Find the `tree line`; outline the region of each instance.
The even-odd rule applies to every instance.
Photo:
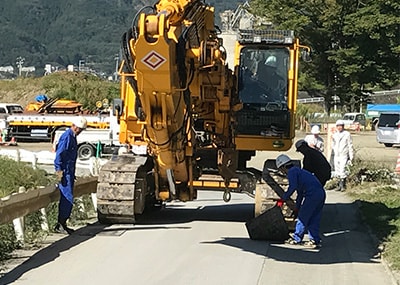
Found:
[[[332,96],[338,96],[345,111],[359,110],[360,104],[368,103],[370,99],[368,93],[378,90],[385,90],[393,88],[399,88],[400,78],[400,5],[399,1],[385,0],[347,0],[314,0],[310,1],[294,0],[252,0],[250,4],[250,12],[256,15],[267,17],[277,28],[294,30],[301,42],[312,47],[313,62],[309,63],[303,63],[299,89],[307,91],[311,96],[324,96],[328,111],[333,103]]]

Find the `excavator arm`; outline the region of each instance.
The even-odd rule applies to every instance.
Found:
[[[234,172],[229,155],[233,155],[231,120],[233,108],[240,108],[239,100],[233,100],[234,84],[232,72],[226,66],[226,55],[222,47],[221,40],[217,38],[213,8],[200,1],[159,1],[150,13],[141,13],[138,18],[138,22],[127,44],[125,65],[131,65],[126,68],[131,73],[122,73],[125,85],[124,110],[121,120],[128,124],[132,101],[141,108],[134,108],[140,114],[135,114],[142,127],[141,133],[148,146],[150,156],[154,158],[157,169],[157,190],[162,199],[168,199],[170,194],[177,195],[176,185],[180,185],[185,190],[193,179],[192,167],[194,141],[193,118],[201,119],[203,123],[202,128],[213,134],[212,142],[220,151],[220,164],[222,170],[228,163],[232,170],[223,170],[228,182]],[[132,144],[132,139],[127,132],[121,132],[123,141]]]
[[[298,56],[299,46],[291,31],[266,32],[249,30],[243,31],[241,39],[236,42],[235,71],[228,69],[226,54],[218,29],[214,24],[214,8],[199,0],[161,0],[153,6],[145,6],[135,16],[132,27],[122,37],[122,61],[119,72],[121,79],[121,98],[114,101],[114,109],[120,124],[120,142],[129,146],[144,145],[148,148],[146,156],[135,156],[130,153],[116,156],[100,170],[97,192],[99,221],[103,223],[114,222],[130,222],[148,206],[174,199],[188,201],[196,199],[198,189],[224,190],[224,201],[230,201],[230,191],[254,193],[255,189],[261,189],[256,194],[272,188],[264,184],[260,188],[261,170],[253,171],[245,165],[258,150],[273,150],[284,151],[290,148],[294,135],[294,119],[296,108]],[[256,195],[256,204],[262,204],[265,197],[269,201],[269,195]],[[275,67],[273,75],[267,69]]]

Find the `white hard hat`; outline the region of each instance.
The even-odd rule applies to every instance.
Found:
[[[276,57],[271,55],[272,56],[270,56],[266,59],[265,64],[266,66],[277,67],[277,61]]]
[[[87,121],[84,117],[80,116],[79,116],[75,118],[74,119],[72,123],[77,127],[82,129],[86,129],[87,127]]]
[[[344,125],[344,121],[340,119],[336,121],[336,126],[340,125]]]
[[[276,164],[277,168],[279,168],[291,161],[290,157],[284,154],[279,155],[276,159]]]
[[[314,134],[319,134],[320,133],[320,129],[319,126],[315,125],[311,128],[311,133]]]

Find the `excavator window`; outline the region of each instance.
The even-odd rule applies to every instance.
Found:
[[[288,137],[290,130],[290,114],[287,103],[288,95],[288,74],[290,59],[289,47],[278,47],[252,46],[250,47],[243,47],[240,54],[239,79],[238,83],[239,97],[243,104],[243,109],[237,113],[237,126],[236,130],[238,134]]]
[[[240,64],[240,73],[239,96],[245,106],[251,105],[266,109],[283,109],[287,108],[287,95],[288,73],[289,51],[287,48],[272,48],[267,49],[257,48],[242,48]]]

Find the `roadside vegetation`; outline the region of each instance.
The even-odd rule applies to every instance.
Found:
[[[369,227],[377,242],[376,246],[378,251],[388,262],[391,268],[397,271],[400,271],[400,189],[398,185],[398,178],[389,166],[381,163],[373,163],[356,160],[353,165],[347,170],[350,172],[346,192],[356,202],[358,206],[364,221]],[[336,181],[333,179],[326,184],[326,190],[333,190],[337,185]]]
[[[54,185],[55,181],[55,177],[46,173],[44,170],[34,169],[29,165],[21,162],[17,162],[13,160],[0,156],[0,168],[2,172],[2,178],[0,181],[0,197],[4,197],[18,192],[20,187],[24,187],[28,191],[36,188],[40,186],[45,186]],[[39,211],[26,215],[24,219],[25,230],[24,235],[25,243],[23,244],[17,241],[12,223],[0,225],[0,265],[4,261],[10,258],[14,250],[21,248],[37,248],[41,246],[41,242],[50,234],[42,229],[42,216]],[[73,225],[83,224],[89,218],[94,216],[94,210],[88,195],[74,199],[76,202],[69,222]],[[58,202],[50,203],[46,208],[47,220],[51,232],[57,221],[58,209]]]
[[[359,202],[360,210],[366,224],[368,224],[372,232],[378,240],[381,253],[388,262],[392,268],[398,271],[400,270],[400,198],[399,177],[394,174],[392,170],[385,168],[378,164],[370,165],[358,161],[351,169],[350,184],[347,191],[349,195]]]
[[[20,77],[14,80],[0,80],[0,102],[18,103],[25,107],[29,103],[34,101],[36,96],[40,94],[44,94],[51,98],[55,98],[75,100],[82,104],[84,108],[92,111],[96,110],[96,102],[105,99],[111,100],[120,96],[119,83],[107,81],[90,74],[81,72],[56,72],[43,77],[33,78],[26,78]]]

